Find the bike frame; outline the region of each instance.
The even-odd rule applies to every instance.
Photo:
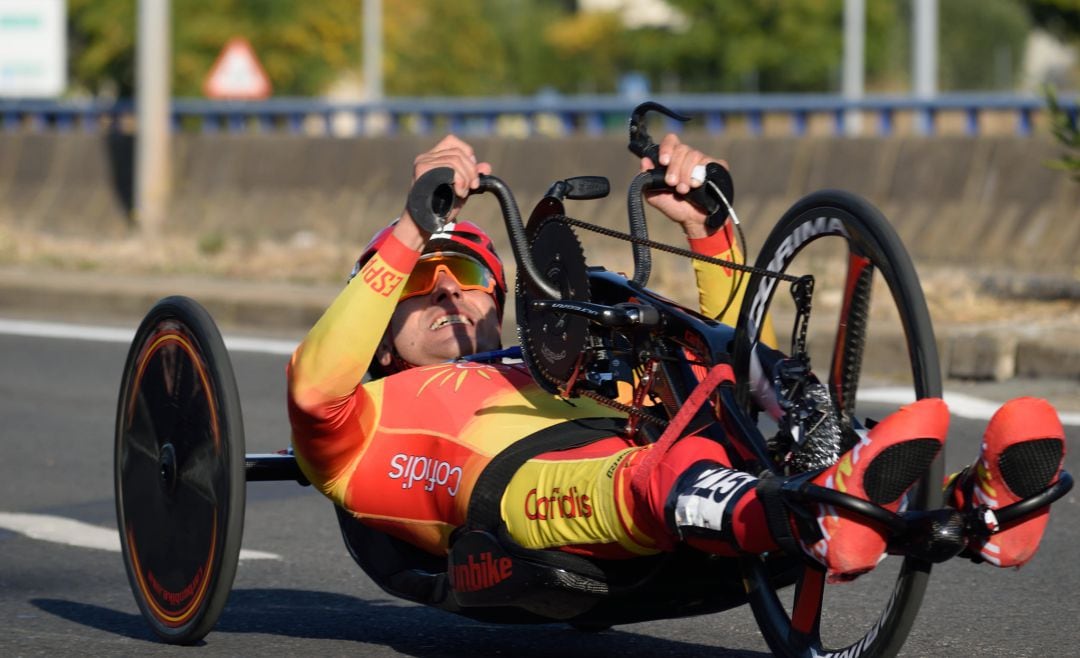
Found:
[[[798,465],[790,422],[803,423],[805,410],[802,389],[814,379],[806,347],[813,277],[786,274],[794,255],[818,237],[841,235],[847,240],[849,272],[829,377],[829,399],[841,422],[837,451],[851,445],[862,429],[854,417],[874,271],[880,272],[903,321],[916,398],[942,395],[930,316],[911,260],[883,214],[867,202],[844,191],[824,190],[803,197],[776,223],[754,267],[705,258],[716,265],[750,273],[737,328],[724,325],[649,290],[650,248],[704,258],[648,239],[644,216],[644,192],[664,187],[662,166],[635,176],[629,192],[629,236],[566,218],[563,199],[598,199],[609,193],[608,179],[588,175],[556,182],[534,210],[527,230],[510,189],[497,178],[482,175],[480,189],[497,197],[518,268],[518,318],[522,325],[522,357],[542,389],[570,398],[586,395],[628,414],[559,424],[515,442],[480,477],[464,525],[453,532],[447,556],[434,556],[361,523],[343,508],[336,508],[345,544],[357,564],[392,596],[495,624],[566,622],[580,630],[598,630],[617,624],[711,613],[750,603],[767,644],[776,654],[804,657],[831,654],[896,653],[913,623],[932,564],[957,556],[971,540],[1004,529],[1066,494],[1074,483],[1066,471],[1041,493],[1000,510],[927,509],[940,503],[941,460],[930,462],[908,500],[911,510],[897,514],[870,502],[813,484],[819,467],[837,455]],[[211,316],[195,300],[173,296],[156,303],[139,326],[126,363],[118,409],[114,464],[118,523],[128,577],[142,614],[156,634],[167,642],[189,645],[210,631],[225,605],[240,551],[246,481],[307,481],[291,451],[245,455],[239,397],[227,351]],[[498,506],[505,476],[532,455],[621,435],[640,444],[657,442],[647,459],[657,459],[672,442],[691,432],[722,444],[735,467],[760,477],[759,499],[777,512],[779,551],[723,558],[680,544],[672,551],[624,560],[589,559],[566,552],[523,548],[507,532]],[[790,534],[788,517],[812,534],[816,504],[842,508],[887,531],[889,553],[905,557],[887,606],[859,640],[842,649],[827,649],[820,633],[826,580],[824,568],[807,558]],[[417,179],[407,201],[410,216],[431,233],[441,229],[454,200],[452,169],[435,169]],[[587,227],[633,243],[634,273],[629,277],[586,265],[571,226]],[[790,355],[760,346],[758,331],[780,279],[792,283],[797,309]],[[707,222],[723,222],[734,192],[725,168],[711,165],[695,202],[709,211]],[[766,375],[778,399],[780,432],[767,440],[757,423],[764,404],[754,400],[760,370],[773,370]],[[164,377],[166,357],[179,357],[194,377],[180,378],[192,411],[178,433],[173,376]],[[644,129],[644,112],[654,110],[682,118],[648,102],[630,117],[631,151],[655,161],[656,149]],[[199,552],[172,553],[171,529],[184,532]],[[777,588],[797,584],[790,614],[776,595]],[[198,595],[178,606],[171,594],[205,582]],[[171,573],[171,590],[146,585],[156,573]],[[198,478],[177,478],[178,454]],[[617,383],[634,387],[630,405],[623,403]],[[549,281],[533,261],[533,247],[544,262]],[[552,319],[569,330],[548,332]]]

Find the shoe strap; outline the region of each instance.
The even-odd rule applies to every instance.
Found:
[[[972,502],[974,493],[974,479],[972,471],[974,467],[974,464],[967,466],[950,476],[944,488],[943,495],[943,499],[946,505],[953,505],[955,502],[954,498],[958,490],[961,495],[962,505],[956,506],[961,511],[966,512],[970,510],[959,508],[970,506]]]
[[[762,504],[770,534],[783,551],[793,555],[805,554],[799,539],[794,530],[793,521],[799,526],[800,533],[808,543],[813,543],[821,538],[815,524],[806,523],[808,519],[802,518],[801,510],[791,507],[784,499],[781,490],[788,478],[766,476],[759,479],[756,488],[757,495]]]

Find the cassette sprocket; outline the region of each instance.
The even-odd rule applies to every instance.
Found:
[[[551,299],[527,280],[519,269],[516,280],[516,303],[518,332],[524,358],[534,378],[543,389],[554,394],[566,394],[565,386],[582,358],[587,358],[587,349],[590,345],[589,322],[584,317],[533,308],[532,301]],[[590,301],[590,293],[586,262],[581,245],[572,229],[556,215],[543,220],[534,227],[530,226],[530,250],[538,271],[562,293],[563,300]]]

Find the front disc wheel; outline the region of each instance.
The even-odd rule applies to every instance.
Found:
[[[225,604],[234,579],[242,536],[245,498],[244,441],[239,399],[231,366],[221,337],[209,314],[192,299],[171,296],[158,302],[142,321],[131,346],[122,379],[116,422],[114,473],[118,524],[127,574],[141,614],[161,640],[176,644],[192,644],[206,635],[215,624]]]

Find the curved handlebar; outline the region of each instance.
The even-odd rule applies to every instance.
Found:
[[[729,205],[733,197],[733,182],[729,172],[722,166],[716,163],[709,163],[705,168],[706,172],[705,185],[691,190],[685,197],[707,213],[706,225],[710,228],[719,228],[727,217]],[[650,170],[640,173],[633,179],[627,196],[630,234],[637,239],[648,240],[648,234],[643,201],[643,194],[651,190],[674,190],[665,181],[667,168],[658,166]],[[636,242],[633,246],[634,268],[633,282],[643,287],[647,285],[651,271],[651,257],[649,247]]]
[[[655,101],[647,101],[638,105],[631,114],[629,121],[629,151],[642,158],[647,158],[652,161],[655,183],[643,189],[670,188],[663,181],[668,167],[659,165],[659,145],[654,143],[647,129],[647,115],[651,112],[656,112],[685,123],[691,119]],[[727,215],[734,196],[733,181],[728,171],[722,166],[716,163],[709,163],[706,168],[703,182],[708,184],[692,189],[685,197],[707,213],[706,225],[713,229],[720,228]],[[631,228],[635,222],[631,217]]]
[[[470,195],[488,192],[493,194],[498,200],[516,262],[520,271],[524,273],[528,281],[548,297],[555,300],[563,300],[561,292],[540,273],[533,261],[519,208],[509,187],[499,178],[489,175],[481,175],[479,188],[470,191]],[[406,207],[413,220],[424,230],[430,233],[439,232],[446,224],[450,211],[453,207],[455,193],[453,187],[454,171],[448,167],[440,167],[427,172],[417,179],[409,193]]]
[[[632,113],[629,122],[629,150],[639,157],[650,159],[654,168],[638,175],[632,182],[628,196],[628,211],[631,235],[642,240],[648,240],[642,195],[649,190],[674,190],[664,182],[668,167],[659,164],[659,145],[655,144],[647,130],[646,119],[649,112],[658,112],[678,121],[689,121],[690,117],[682,115],[656,102],[648,101],[638,105]],[[734,197],[733,179],[727,169],[716,163],[709,163],[705,168],[705,176],[702,187],[692,188],[684,197],[707,213],[706,226],[712,229],[719,229],[727,217]],[[641,243],[634,243],[633,252],[635,270],[633,280],[637,285],[646,286],[651,272],[651,258],[649,247]]]

